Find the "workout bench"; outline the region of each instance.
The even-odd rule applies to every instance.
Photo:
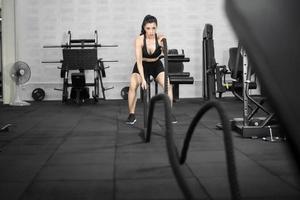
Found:
[[[189,58],[185,58],[184,56],[184,52],[182,49],[182,54],[179,55],[177,49],[170,49],[168,50],[169,64],[168,74],[169,76],[170,84],[173,85],[173,99],[174,101],[178,101],[179,99],[179,85],[182,84],[193,84],[194,82],[194,78],[192,77],[190,77],[190,73],[188,72],[184,72],[184,67],[183,62],[189,62]],[[178,58],[179,60],[178,62],[174,60],[172,62],[172,57],[174,58]]]

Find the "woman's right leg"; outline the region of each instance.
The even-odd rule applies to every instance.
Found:
[[[134,114],[135,112],[137,98],[136,97],[136,92],[138,87],[140,86],[141,82],[141,78],[139,74],[137,73],[132,73],[130,80],[130,84],[128,94],[128,104],[129,114]]]

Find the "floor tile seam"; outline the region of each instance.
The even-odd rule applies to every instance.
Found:
[[[27,113],[33,112],[39,109],[40,108],[33,108],[33,110],[29,111],[23,111],[22,114],[15,117],[12,117],[8,118],[8,121],[12,121],[12,119],[22,118],[23,116],[29,114]],[[10,110],[8,111],[9,113],[14,112],[13,110]]]
[[[55,143],[57,144],[51,143],[53,144],[47,143],[37,143],[39,142],[33,143],[25,143],[19,142],[21,143],[17,143],[11,144],[11,146],[20,147],[20,146],[25,147],[36,147],[41,146],[45,148],[43,149],[52,148],[54,146],[55,146],[59,144],[59,142]]]
[[[100,161],[96,163],[77,163],[73,162],[75,163],[65,164],[47,164],[43,167],[45,167],[49,168],[47,167],[62,166],[60,167],[66,166],[64,167],[71,166],[75,167],[82,166],[106,166],[106,164],[108,165],[112,165],[113,163],[113,161],[109,162],[105,163],[107,162],[102,162]]]
[[[80,179],[73,178],[75,179],[71,178],[52,178],[54,179],[41,178],[37,179],[33,182],[51,182],[49,181],[54,182],[66,182],[70,181],[79,182],[96,181],[112,181],[113,183],[113,177],[111,178],[96,178],[92,177],[94,178],[78,178]],[[26,193],[26,190],[29,188],[26,188],[25,191]]]
[[[30,181],[22,180],[7,180],[2,179],[0,180],[0,184],[3,183],[26,183]]]
[[[114,152],[113,167],[113,200],[116,200],[117,198],[117,194],[116,196],[117,190],[117,160],[118,142],[118,138],[120,127],[119,121],[119,117],[121,114],[122,108],[120,103],[118,106],[118,109],[116,113],[115,119],[116,123],[116,127],[115,138]]]
[[[7,143],[2,146],[1,147],[0,151],[1,153],[1,149],[5,148],[5,147],[11,143],[13,141],[22,137],[31,129],[35,127],[42,121],[44,120],[42,119],[40,119],[40,120],[30,127],[22,131],[21,134],[18,135],[7,142]],[[6,133],[9,134],[9,131]],[[12,126],[14,126],[13,124]]]
[[[205,123],[201,122],[201,123],[203,126],[204,127],[210,131],[208,132],[210,132],[215,136],[218,138],[219,137],[219,138],[222,137],[223,140],[221,141],[225,140],[223,139],[224,137],[224,132],[223,130],[221,136],[220,136],[221,135],[214,130],[216,129],[213,129],[207,126]],[[231,129],[230,132],[232,131]]]
[[[123,149],[118,151],[118,154],[133,154],[138,155],[142,153],[142,151],[141,153],[142,150],[145,155],[160,154],[165,154],[166,152],[166,148],[158,149],[159,150],[155,149],[143,150],[142,146],[141,148],[131,149]]]
[[[234,145],[234,142],[233,144],[233,149],[236,151],[241,153],[242,154],[250,160],[252,161],[260,167],[266,170],[267,172],[276,177],[289,186],[296,190],[300,190],[299,189],[285,180],[277,174],[273,172],[269,169],[258,162],[254,159],[249,156],[243,151],[238,147]],[[222,136],[221,136],[217,134],[215,134],[219,137],[223,137],[223,134],[222,135]],[[237,168],[238,168],[237,164],[236,167]],[[237,176],[238,178],[238,173]],[[236,161],[235,162],[236,164]]]
[[[285,180],[277,174],[272,171],[258,162],[254,159],[250,157],[243,151],[239,148],[233,144],[233,147],[234,151],[240,152],[242,154],[250,160],[257,164],[260,167],[266,170],[267,172],[276,177],[289,186],[296,190],[300,190],[299,189]],[[224,137],[222,136],[224,135],[220,136],[217,134],[215,134],[219,137]],[[237,168],[238,168],[237,164],[236,167]],[[236,160],[235,163],[236,165]],[[237,176],[238,178],[238,173]]]
[[[175,176],[162,177],[146,176],[148,177],[144,177],[128,178],[117,178],[116,181],[136,181],[134,180],[139,181],[144,180],[148,181],[147,180],[151,181],[155,180],[159,181],[164,180],[170,180],[176,182],[177,185],[176,178]],[[186,177],[187,180],[197,179],[195,177]],[[172,173],[173,175],[173,172]]]
[[[102,152],[87,152],[89,153],[81,152],[79,153],[75,152],[77,153],[61,152],[56,152],[56,155],[61,156],[76,156],[80,155],[78,156],[91,155],[96,155],[94,156],[98,155],[107,156],[105,155],[110,156],[110,155],[112,156],[114,155],[114,151],[110,150],[112,151]]]
[[[267,167],[266,167],[259,162],[252,158],[247,155],[247,154],[237,147],[234,147],[235,150],[239,152],[245,156],[250,160],[252,161],[260,167],[267,171],[270,175],[271,175],[278,178],[279,180],[283,182],[290,187],[298,191],[299,191],[299,188],[298,188],[292,184],[287,181],[278,174],[274,172]],[[238,166],[237,167],[238,169]]]
[[[114,180],[110,179],[85,179],[87,180],[81,179],[59,179],[55,180],[51,179],[52,180],[48,179],[50,180],[44,179],[39,179],[34,182],[41,183],[47,183],[51,182],[55,183],[59,182],[63,183],[72,182],[80,182],[78,183],[84,182],[82,183],[87,182],[111,182]],[[21,182],[26,182],[24,181],[15,181],[16,183]],[[1,180],[0,182],[1,184]]]
[[[157,166],[157,168],[168,167],[170,166],[168,161],[154,162],[146,162],[142,161],[136,162],[137,161],[133,161],[131,162],[117,162],[117,169],[118,168],[119,168],[118,166],[122,166],[122,165],[126,166],[130,166],[134,165],[143,167],[147,165],[148,166],[152,166],[150,167]],[[138,165],[140,164],[142,163],[142,165]],[[168,157],[167,158],[168,160]]]
[[[37,178],[40,173],[43,168],[44,170],[44,168],[49,161],[55,154],[57,151],[61,146],[67,139],[72,133],[73,131],[82,119],[83,117],[83,115],[81,115],[81,116],[78,120],[75,126],[70,130],[68,132],[63,138],[61,142],[57,146],[54,151],[50,154],[48,158],[40,168],[32,179],[31,181],[24,190],[22,194],[21,194],[19,199],[22,199],[26,192],[34,183],[37,179]]]
[[[255,196],[255,193],[250,194],[252,195],[242,195],[242,199],[246,199],[247,200],[247,199],[264,200],[267,198],[267,199],[271,199],[273,200],[273,199],[277,200],[282,199],[294,197],[298,197],[299,199],[299,194],[273,194],[275,195],[270,194],[266,194],[258,196]]]
[[[184,163],[189,170],[192,175],[194,176],[200,187],[203,192],[204,190],[205,195],[209,198],[207,199],[213,200],[213,199],[209,192],[206,188],[204,184],[200,181],[199,177],[197,176],[196,175],[193,171],[189,165],[190,164]]]
[[[120,181],[156,181],[167,180],[171,180],[177,183],[175,177],[173,176],[142,176],[132,177],[121,176],[117,177],[116,182]],[[184,178],[191,179],[192,179],[192,177],[186,177]]]

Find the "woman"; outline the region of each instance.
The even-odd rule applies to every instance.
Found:
[[[136,38],[135,45],[135,49],[136,61],[130,80],[130,85],[128,95],[128,99],[129,115],[126,124],[134,124],[136,121],[135,113],[136,103],[136,92],[138,87],[141,86],[143,90],[147,88],[146,76],[152,75],[156,82],[163,88],[164,86],[164,68],[162,63],[159,59],[159,57],[162,53],[162,39],[166,37],[161,34],[157,34],[157,20],[154,16],[148,15],[144,18],[141,29],[141,34]],[[173,98],[172,91],[170,84],[168,84],[168,93],[171,103]],[[176,120],[173,115],[172,123],[176,123]]]

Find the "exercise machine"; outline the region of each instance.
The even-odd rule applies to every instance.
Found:
[[[207,100],[212,100],[217,98],[217,93],[219,98],[221,98],[223,93],[230,90],[237,98],[243,102],[243,117],[231,119],[233,131],[234,129],[244,137],[250,137],[250,138],[274,136],[275,137],[279,136],[279,129],[276,121],[274,112],[266,106],[267,99],[263,97],[259,101],[250,95],[250,91],[257,88],[256,78],[252,68],[248,61],[249,60],[245,51],[239,43],[238,47],[229,49],[229,55],[228,70],[225,65],[219,66],[215,60],[214,52],[213,31],[213,26],[210,24],[206,24],[204,29],[203,36],[203,97]],[[226,80],[226,75],[231,74],[231,80]],[[217,124],[218,129],[223,127],[219,124]],[[256,116],[259,114],[257,113],[265,115],[263,116]]]
[[[266,137],[270,136],[271,138],[280,136],[278,123],[276,119],[275,114],[271,109],[263,105],[267,100],[263,97],[259,102],[249,94],[250,88],[251,78],[252,72],[251,74],[252,69],[250,65],[249,66],[249,61],[248,56],[244,48],[240,47],[237,49],[241,51],[236,53],[241,54],[243,66],[242,71],[243,80],[242,91],[242,97],[240,97],[243,102],[243,118],[235,118],[231,121],[233,130],[235,130],[239,133],[244,137],[258,138]],[[261,110],[260,115],[264,112],[264,116],[260,117],[257,117],[257,113]]]
[[[215,69],[217,64],[214,57],[214,52],[213,31],[213,26],[210,24],[206,24],[204,28],[203,35],[202,50],[202,55],[203,61],[202,65],[203,69],[203,86],[202,90],[204,99],[209,100],[216,99],[215,82]]]
[[[105,88],[103,84],[103,80],[106,76],[105,68],[109,68],[104,66],[104,62],[119,62],[116,60],[108,60],[106,61],[101,58],[98,58],[98,48],[103,47],[117,47],[117,45],[103,45],[98,43],[98,34],[96,29],[94,35],[94,39],[72,39],[71,31],[68,31],[68,42],[63,45],[45,45],[44,48],[62,48],[63,60],[57,61],[44,61],[41,63],[60,63],[62,64],[60,68],[61,72],[60,75],[63,80],[63,88],[55,90],[62,90],[62,102],[66,103],[69,97],[69,96],[74,99],[76,103],[80,103],[85,100],[89,98],[89,87],[93,87],[92,95],[95,102],[98,102],[99,99],[106,100],[105,91],[113,88],[114,87]],[[93,71],[94,75],[94,79],[93,82],[86,82],[85,74],[84,72],[89,70]],[[76,70],[80,71],[75,73],[70,73],[71,70]],[[68,87],[71,87],[71,94],[69,95]],[[100,88],[102,93],[102,99],[100,96]],[[68,81],[71,75],[71,83]]]
[[[237,54],[238,50],[238,47],[234,47],[229,49],[229,55],[228,68],[224,65],[219,65],[216,61],[215,56],[213,36],[213,26],[210,24],[205,24],[203,35],[203,40],[202,44],[203,48],[203,66],[203,89],[202,87],[203,95],[204,100],[212,100],[217,98],[221,98],[224,92],[230,91],[238,98],[242,101],[242,63],[239,54]],[[256,89],[257,87],[256,81],[251,81],[248,89]],[[231,75],[231,81],[226,80],[226,75]]]

